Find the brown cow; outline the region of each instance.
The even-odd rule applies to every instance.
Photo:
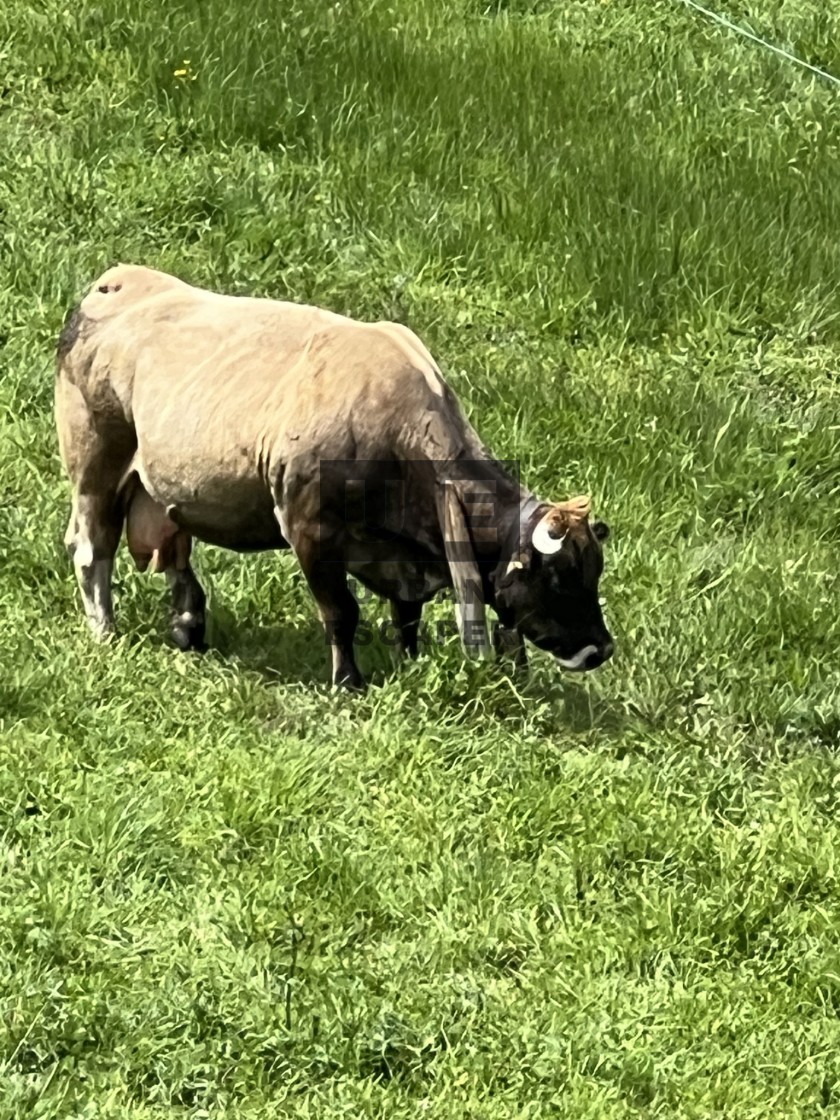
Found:
[[[610,657],[614,647],[602,617],[597,593],[607,526],[590,522],[588,499],[552,504],[535,499],[484,447],[424,344],[409,329],[393,323],[363,323],[311,306],[211,293],[144,266],[117,265],[100,277],[66,321],[58,343],[56,416],[61,454],[74,491],[67,537],[90,626],[101,637],[114,631],[110,577],[124,524],[130,552],[139,568],[164,572],[172,590],[174,640],[183,648],[203,646],[205,595],[189,562],[193,538],[238,551],[292,548],[309,583],[332,647],[334,684],[364,687],[352,650],[360,610],[347,582],[348,572],[389,601],[403,649],[415,655],[422,605],[444,586],[455,589],[463,644],[472,652],[488,650],[485,603],[500,616],[497,644],[511,644],[523,657],[522,637],[553,653],[564,668],[592,669]]]

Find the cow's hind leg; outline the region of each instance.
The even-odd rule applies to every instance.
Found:
[[[124,507],[119,491],[121,476],[134,450],[134,432],[129,426],[115,417],[97,418],[91,413],[79,388],[60,373],[56,386],[55,412],[61,457],[72,486],[72,510],[64,542],[72,561],[82,596],[84,611],[91,629],[96,637],[103,638],[115,631],[111,587],[114,558],[119,544],[124,518]]]
[[[175,643],[182,650],[204,650],[206,595],[190,564],[192,537],[172,520],[164,507],[150,496],[135,475],[127,486],[128,501],[127,536],[128,548],[139,570],[165,573],[172,600],[172,632]]]
[[[200,651],[206,650],[205,637],[205,619],[206,597],[204,590],[188,560],[184,568],[172,567],[166,568],[166,577],[170,589],[173,613],[172,618],[172,634],[175,644],[183,651],[193,650]]]
[[[122,529],[123,516],[116,494],[112,491],[106,490],[100,493],[74,493],[72,513],[65,538],[65,543],[72,560],[82,597],[85,614],[92,632],[99,639],[106,638],[115,631],[111,586],[114,560]]]

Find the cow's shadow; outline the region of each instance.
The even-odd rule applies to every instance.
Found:
[[[248,671],[255,672],[273,684],[301,683],[313,686],[329,686],[331,679],[331,650],[323,627],[318,618],[303,620],[233,618],[226,613],[222,622],[210,610],[208,617],[207,651]],[[356,647],[357,662],[369,685],[375,687],[384,683],[400,670],[394,650],[377,640]]]
[[[303,620],[250,618],[224,610],[215,612],[211,609],[208,614],[208,654],[257,674],[273,685],[298,684],[321,688],[330,687],[331,654],[324,630],[317,616]],[[544,667],[520,676],[508,661],[494,661],[490,672],[492,678],[508,677],[525,703],[548,704],[558,715],[558,726],[574,733],[598,731],[610,736],[619,735],[628,725],[628,713],[616,702],[563,673],[549,671]],[[376,639],[356,648],[357,660],[370,688],[375,689],[406,675],[406,687],[416,691],[418,683],[416,671],[440,654],[432,650],[424,651],[417,662],[400,661],[386,642]],[[505,703],[498,707],[491,705],[481,713],[483,722],[507,724],[513,713]],[[450,713],[464,706],[464,696],[444,689],[445,695],[435,696],[436,706]],[[492,682],[475,680],[475,688],[479,690]],[[463,656],[459,649],[456,657],[459,665]]]
[[[317,619],[302,621],[232,619],[227,616],[221,624],[211,610],[208,617],[207,652],[227,662],[234,663],[246,671],[255,672],[272,684],[299,683],[316,686],[329,684],[331,658],[323,627]]]

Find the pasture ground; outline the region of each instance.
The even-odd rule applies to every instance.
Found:
[[[704,22],[677,1],[291,0],[66,3],[7,0],[0,9],[0,665],[0,1118],[471,1118],[792,1118],[840,1115],[840,670],[838,666],[840,137],[835,89]],[[466,665],[453,641],[394,676],[385,646],[362,651],[375,685],[362,700],[329,695],[326,652],[293,559],[199,550],[198,569],[212,590],[213,652],[183,657],[167,644],[165,588],[119,561],[119,641],[103,650],[89,642],[61,541],[69,509],[52,427],[53,345],[65,311],[99,272],[117,260],[148,263],[217,289],[317,302],[364,318],[399,317],[427,340],[488,444],[547,498],[587,491],[613,530],[603,590],[619,650],[613,663],[587,680],[564,677],[536,653],[531,680],[519,685],[496,666]],[[720,0],[721,9],[840,74],[840,14],[823,0]]]

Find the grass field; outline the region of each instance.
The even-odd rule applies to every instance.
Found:
[[[0,814],[0,1120],[16,1118],[313,1117],[611,1120],[631,1116],[736,1120],[840,1116],[840,519],[840,129],[837,90],[713,26],[675,0],[286,0],[186,2],[7,0],[0,10]],[[485,440],[546,499],[587,491],[612,530],[603,588],[618,655],[586,680],[564,676],[534,650],[531,679],[519,684],[497,666],[466,664],[455,641],[394,674],[386,647],[361,650],[374,685],[362,699],[331,695],[316,612],[292,557],[197,550],[197,570],[211,590],[212,652],[185,657],[169,646],[164,583],[118,563],[118,641],[106,650],[89,641],[62,540],[69,509],[52,423],[53,347],[65,311],[99,272],[118,260],[150,264],[227,292],[267,294],[409,323],[430,345]],[[840,8],[823,0],[720,0],[718,8],[840,75]]]

